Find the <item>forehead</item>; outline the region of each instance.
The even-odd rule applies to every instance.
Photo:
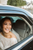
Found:
[[[8,22],[9,23],[10,22],[11,24],[11,20],[7,19],[6,18],[4,22]]]

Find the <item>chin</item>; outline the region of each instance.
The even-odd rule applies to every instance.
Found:
[[[9,31],[4,31],[7,33],[9,33]]]

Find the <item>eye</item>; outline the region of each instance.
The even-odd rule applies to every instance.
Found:
[[[7,23],[4,23],[4,25],[7,25]]]
[[[13,24],[8,24],[11,25]]]

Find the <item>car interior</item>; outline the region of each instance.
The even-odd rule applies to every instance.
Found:
[[[29,26],[27,25],[25,21],[18,16],[6,16],[9,17],[12,19],[12,25],[13,23],[12,27],[13,25],[12,31],[15,35],[17,38],[17,40],[18,42],[22,40],[28,36],[29,36],[29,34],[31,30]],[[1,19],[7,17],[5,16],[1,16],[0,19],[1,22]],[[0,28],[0,33],[1,31],[1,26]],[[1,24],[1,23],[0,22],[0,24]]]

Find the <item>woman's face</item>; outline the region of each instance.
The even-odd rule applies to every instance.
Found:
[[[12,28],[12,24],[10,20],[8,19],[6,19],[3,23],[3,31],[7,33],[9,33],[10,29]]]

